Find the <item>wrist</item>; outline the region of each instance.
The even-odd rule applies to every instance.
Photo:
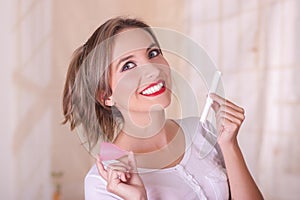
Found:
[[[223,153],[229,151],[235,151],[239,149],[239,145],[237,139],[229,141],[218,141],[218,143]]]

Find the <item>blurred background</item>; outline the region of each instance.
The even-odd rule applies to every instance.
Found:
[[[94,162],[82,146],[75,133],[70,132],[67,126],[62,126],[61,100],[64,81],[69,61],[74,50],[84,43],[97,27],[109,18],[121,15],[132,16],[144,19],[149,25],[174,29],[190,37],[205,48],[223,74],[223,83],[227,97],[246,109],[246,120],[240,132],[239,141],[250,170],[266,199],[277,200],[295,200],[300,198],[300,136],[299,132],[300,112],[300,43],[300,0],[154,0],[150,1],[130,0],[91,0],[87,1],[73,0],[1,0],[0,17],[1,25],[0,46],[1,51],[0,80],[1,96],[0,101],[1,125],[0,154],[0,199],[13,200],[51,200],[58,196],[65,200],[79,200],[84,199],[83,183],[85,175]]]

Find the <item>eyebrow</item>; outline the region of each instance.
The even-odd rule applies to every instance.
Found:
[[[131,55],[128,55],[130,56],[127,56],[119,60],[117,66],[118,66],[123,62],[135,56]]]
[[[157,47],[159,46],[155,43],[151,43],[153,44],[150,44],[146,51],[148,52],[151,48],[155,46]]]
[[[123,58],[118,61],[117,66],[118,66],[123,62],[135,56],[131,55],[128,55],[130,56],[127,56]],[[146,48],[146,52],[147,52],[152,48],[155,46],[157,47],[159,46],[155,43],[151,43],[147,49]]]

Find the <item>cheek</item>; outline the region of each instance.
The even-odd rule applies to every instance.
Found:
[[[162,69],[166,75],[170,76],[171,72],[169,71],[171,70],[168,62],[164,57],[161,61],[161,65],[163,66]]]
[[[172,82],[171,79],[172,79],[171,76],[171,69],[169,65],[168,66],[168,62],[162,69],[162,70],[166,77],[166,80],[168,84],[167,87],[168,85],[170,89],[172,83],[170,82]]]
[[[132,73],[126,73],[126,74],[117,78],[114,83],[113,96],[116,101],[123,104],[127,102],[129,102],[129,99],[133,96],[131,95],[135,95],[136,91],[137,91],[139,82],[138,77],[136,74]]]

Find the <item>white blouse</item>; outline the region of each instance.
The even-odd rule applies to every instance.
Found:
[[[148,200],[172,199],[173,200],[215,199],[229,199],[229,190],[227,177],[222,155],[213,137],[203,128],[199,122],[199,118],[186,118],[181,120],[176,121],[183,131],[185,136],[186,146],[186,151],[180,163],[173,167],[156,170],[150,170],[139,168],[138,170],[145,186],[147,193]],[[123,199],[105,190],[107,183],[99,174],[96,165],[94,165],[85,177],[85,200],[100,200]],[[104,163],[106,166],[109,162]]]

